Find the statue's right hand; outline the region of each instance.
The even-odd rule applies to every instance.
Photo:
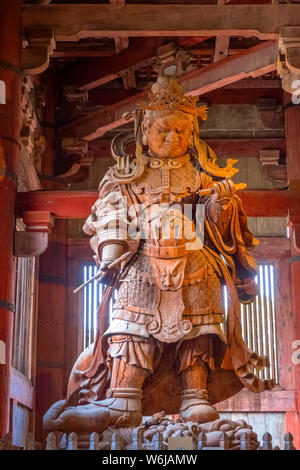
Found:
[[[115,285],[116,281],[120,271],[120,269],[119,265],[116,266],[112,268],[107,267],[116,259],[106,259],[101,261],[97,275],[98,273],[99,275],[98,282],[100,282],[107,285]]]

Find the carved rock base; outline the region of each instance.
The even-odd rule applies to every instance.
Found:
[[[243,420],[235,421],[231,421],[227,419],[218,419],[212,422],[205,423],[200,425],[194,422],[184,422],[181,418],[175,419],[169,418],[162,412],[154,415],[138,427],[110,427],[101,435],[97,446],[99,450],[166,450],[168,447],[168,437],[183,437],[190,436],[193,438],[194,450],[211,447],[214,448],[234,450],[257,450],[260,444],[255,433],[250,425]],[[90,435],[78,435],[78,449],[88,449],[90,444]],[[63,434],[59,447],[63,449],[67,448],[67,435]]]

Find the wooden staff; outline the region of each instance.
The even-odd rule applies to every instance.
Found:
[[[105,272],[106,271],[99,270],[97,273],[88,280],[78,287],[73,291],[74,294],[78,292],[82,289],[87,285],[97,279],[102,277]],[[107,268],[108,269],[112,268],[119,264],[121,262],[128,258],[131,254],[131,252],[126,252],[116,260],[115,260],[108,265]]]
[[[214,187],[210,188],[209,188],[198,191],[199,196],[204,197],[204,196],[208,196],[212,194],[216,191]],[[247,184],[245,183],[236,183],[238,184],[234,184],[235,190],[237,191],[245,189],[247,186]]]

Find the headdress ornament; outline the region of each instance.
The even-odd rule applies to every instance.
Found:
[[[148,95],[148,100],[138,103],[138,109],[142,111],[178,110],[195,116],[205,120],[207,119],[208,106],[196,106],[199,99],[197,96],[189,96],[185,95],[182,87],[173,76],[165,76],[163,75],[158,77],[157,82],[152,86],[151,91]]]

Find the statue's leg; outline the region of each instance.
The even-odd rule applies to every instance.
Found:
[[[124,335],[122,336],[114,336],[109,339],[110,346],[108,352],[108,363],[111,370],[111,377],[109,387],[106,394],[107,399],[95,402],[98,407],[102,407],[109,411],[110,415],[110,425],[125,426],[136,426],[142,422],[142,406],[141,402],[142,394],[142,387],[145,379],[152,371],[152,359],[154,354],[155,346],[154,342],[145,338]]]
[[[182,377],[183,390],[182,397],[182,402],[180,410],[180,416],[186,421],[193,421],[201,423],[212,421],[219,418],[219,416],[215,408],[209,404],[207,390],[207,377],[210,363],[212,362],[210,357],[211,353],[211,348],[210,339],[206,334],[193,340],[184,342],[182,346],[180,355],[181,365],[180,369]]]
[[[138,426],[142,420],[142,407],[141,403],[143,383],[146,377],[152,370],[152,362],[155,346],[153,341],[131,336],[116,336],[109,339],[110,346],[108,352],[108,363],[111,373],[110,381],[106,399],[76,406],[66,406],[65,400],[58,402],[51,406],[44,417],[44,428],[48,431],[56,431],[84,433],[96,432],[101,433],[109,426]]]

